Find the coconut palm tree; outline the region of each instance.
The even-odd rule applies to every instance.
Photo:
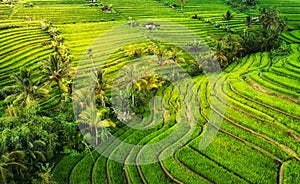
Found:
[[[93,95],[94,93],[94,88],[90,87],[85,88],[79,89],[78,89],[73,92],[72,99],[76,106],[74,106],[74,112],[77,116],[78,115],[84,110],[85,110],[86,106],[88,106],[92,103],[95,102],[95,96]]]
[[[132,45],[128,46],[127,50],[127,54],[128,58],[132,59],[133,58],[137,58],[143,56],[147,51],[143,46],[139,45]]]
[[[122,89],[126,89],[129,94],[131,97],[131,102],[133,106],[135,103],[135,91],[140,91],[141,89],[140,82],[138,82],[141,78],[142,72],[138,70],[136,65],[131,66],[133,67],[124,67],[124,69],[122,73],[121,73],[119,77],[120,79],[119,84],[119,88]]]
[[[59,89],[61,89],[65,92],[68,93],[69,91],[68,87],[65,84],[66,80],[70,78],[73,74],[73,70],[71,68],[71,60],[69,60],[63,61],[61,57],[57,54],[50,54],[49,58],[44,62],[41,63],[42,67],[42,74],[45,75],[46,78],[44,79],[48,81],[46,85],[48,85],[52,88],[52,84],[55,83],[58,85]]]
[[[268,9],[266,8],[262,8],[260,11],[261,15],[261,19],[263,26],[263,28],[268,28],[273,25],[278,18],[279,14],[278,10],[277,10],[273,8]]]
[[[111,120],[107,118],[105,118],[105,114],[108,113],[109,109],[107,108],[102,108],[98,110],[95,105],[91,104],[87,106],[86,105],[86,109],[80,113],[78,123],[80,123],[87,126],[86,138],[87,137],[93,138],[89,141],[94,141],[95,145],[97,146],[99,142],[99,137],[101,141],[102,140],[110,134],[108,130],[106,129],[109,127],[116,127],[116,124]]]
[[[216,48],[216,51],[213,55],[213,60],[217,61],[221,66],[224,66],[227,61],[227,58],[224,54],[222,49],[221,44],[219,41]]]
[[[167,58],[168,51],[166,47],[160,44],[159,44],[154,48],[153,52],[154,54],[157,58],[157,60],[160,66],[162,66],[163,63]]]
[[[185,59],[181,56],[183,55],[182,51],[177,49],[173,47],[172,46],[171,50],[169,50],[167,54],[168,58],[177,63],[181,62],[185,62]]]
[[[228,21],[232,19],[233,19],[234,15],[232,14],[230,10],[228,10],[224,16],[223,14],[223,19]]]
[[[96,83],[95,90],[95,97],[99,97],[101,101],[101,105],[104,107],[106,106],[105,101],[105,90],[109,88],[110,87],[109,85],[110,81],[109,80],[105,78],[105,73],[100,70],[102,69],[95,71],[94,72],[92,76],[92,80]]]
[[[49,26],[47,31],[51,38],[53,38],[59,34],[59,29],[55,27],[54,28],[52,24],[51,26]]]
[[[34,101],[35,103],[36,98],[39,98],[43,96],[48,92],[42,88],[41,85],[40,79],[34,79],[34,78],[32,74],[32,70],[27,69],[24,67],[22,67],[19,74],[13,74],[12,78],[14,79],[15,83],[14,85],[5,87],[1,90],[6,91],[12,91],[15,93],[6,97],[5,101],[8,101],[13,100],[13,106],[19,106],[23,107],[33,103]]]
[[[2,182],[5,184],[7,184],[7,179],[9,172],[12,174],[16,174],[10,169],[16,169],[17,173],[18,174],[19,174],[21,170],[26,170],[27,168],[26,166],[19,162],[19,161],[25,157],[25,153],[22,151],[14,151],[10,152],[7,152],[1,155],[0,162],[0,171]]]
[[[146,95],[148,95],[151,90],[153,89],[157,89],[162,86],[165,82],[165,80],[161,80],[158,75],[154,74],[150,75],[149,75],[145,77],[144,78],[139,80],[138,83],[140,83],[142,93]]]
[[[246,26],[249,28],[252,22],[251,16],[247,15],[249,16],[246,16],[245,21]]]

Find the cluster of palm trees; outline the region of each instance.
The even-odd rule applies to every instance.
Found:
[[[228,5],[232,6],[232,7],[237,9],[242,12],[243,11],[247,10],[250,7],[255,7],[257,3],[257,0],[228,0],[227,3]]]
[[[15,85],[9,86],[4,89],[9,90],[16,92],[15,93],[7,97],[7,100],[14,99],[12,104],[24,106],[28,105],[37,99],[50,92],[49,88],[52,88],[54,83],[59,90],[61,90],[69,94],[70,90],[68,84],[72,78],[73,72],[71,65],[72,59],[68,48],[63,44],[63,38],[59,35],[58,30],[52,23],[42,22],[42,29],[46,31],[50,35],[51,41],[48,42],[51,46],[53,48],[54,52],[50,54],[48,58],[40,63],[40,78],[33,74],[33,71],[25,67],[21,68],[19,74],[14,74],[13,78],[15,81]]]
[[[126,48],[126,55],[128,59],[133,59],[138,58],[144,56],[154,56],[153,60],[159,64],[161,66],[169,61],[174,61],[172,62],[180,63],[185,62],[184,55],[182,51],[177,48],[173,47],[169,47],[163,44],[159,43],[145,43],[143,44],[131,45]]]
[[[58,135],[53,133],[55,127],[50,124],[54,122],[49,118],[41,118],[36,113],[40,108],[39,104],[40,100],[45,101],[46,97],[65,94],[69,95],[71,91],[69,85],[72,79],[73,71],[71,66],[72,58],[67,47],[63,43],[63,39],[58,33],[58,29],[54,27],[51,23],[43,23],[42,27],[50,36],[51,40],[46,45],[52,47],[53,51],[46,60],[40,62],[40,71],[36,72],[28,68],[24,67],[20,68],[19,72],[12,75],[14,81],[13,85],[4,87],[1,91],[5,94],[5,101],[9,104],[4,117],[0,121],[3,124],[7,120],[15,122],[8,128],[1,127],[3,131],[2,136],[9,138],[9,141],[2,140],[0,151],[1,154],[0,171],[2,183],[6,183],[14,179],[20,181],[33,181],[32,178],[36,177],[42,166],[51,156],[51,152],[55,152],[55,149],[58,144],[57,139]],[[40,173],[46,181],[51,176],[46,173]],[[28,172],[21,174],[22,170],[28,170]],[[30,174],[35,176],[30,177]]]
[[[34,179],[38,179],[38,175],[42,166],[53,157],[60,145],[63,146],[64,139],[58,139],[61,122],[56,122],[52,119],[48,117],[38,115],[38,105],[30,106],[20,112],[17,117],[4,116],[0,118],[0,128],[1,132],[0,137],[0,183],[10,183],[14,181],[22,181],[25,183],[29,183]]]
[[[109,129],[107,128],[112,127],[116,127],[116,124],[111,120],[109,116],[110,114],[110,108],[105,106],[100,106],[99,108],[95,102],[94,104],[94,98],[91,96],[90,91],[92,89],[84,88],[76,92],[74,99],[77,103],[81,105],[81,111],[79,112],[77,124],[78,122],[80,127],[84,135],[85,140],[87,140],[91,145],[96,146],[107,137],[110,135]]]
[[[47,33],[48,33],[51,39],[51,40],[44,43],[44,45],[50,45],[53,49],[62,59],[64,61],[72,60],[72,56],[71,56],[69,48],[64,44],[64,38],[61,36],[58,28],[54,26],[52,22],[42,21],[41,22],[41,28]]]
[[[286,19],[282,17],[280,17],[278,10],[277,10],[273,8],[262,8],[260,11],[260,15],[259,20],[261,24],[261,28],[254,28],[250,29],[250,22],[248,27],[241,36],[241,46],[242,44],[244,54],[246,54],[264,51],[270,51],[279,47],[280,45],[280,41],[279,37],[286,27]],[[245,19],[249,19],[251,18],[247,18]]]
[[[73,95],[73,99],[78,105],[75,110],[78,115],[78,122],[81,129],[84,133],[85,138],[91,145],[96,146],[107,137],[110,135],[109,127],[116,127],[115,121],[111,120],[112,116],[111,108],[109,104],[107,104],[108,99],[105,92],[112,87],[108,84],[110,84],[110,80],[105,77],[105,72],[100,69],[95,68],[88,78],[94,85],[75,90]],[[100,103],[97,103],[98,99],[100,100]],[[92,54],[91,57],[92,60]]]
[[[245,20],[247,28],[246,27],[241,35],[228,35],[222,38],[222,40],[217,44],[216,51],[214,58],[218,60],[221,66],[224,66],[245,55],[258,52],[270,51],[279,47],[280,45],[280,41],[279,37],[281,33],[285,30],[286,25],[285,18],[280,17],[279,13],[276,9],[272,8],[262,8],[260,11],[259,22],[261,25],[260,27],[256,26],[251,27],[252,20],[251,16],[247,16]],[[228,12],[224,17],[230,17]]]
[[[125,49],[125,53],[126,59],[133,60],[144,57],[153,64],[154,64],[152,68],[143,64],[140,66],[134,63],[133,66],[123,68],[120,74],[120,80],[117,80],[118,86],[116,90],[121,89],[126,89],[126,94],[124,93],[120,94],[123,99],[129,99],[129,106],[125,105],[128,109],[130,105],[131,110],[132,109],[137,113],[134,109],[139,110],[143,109],[139,107],[143,106],[149,99],[150,94],[155,92],[159,88],[163,86],[166,81],[167,80],[159,75],[158,76],[158,72],[162,72],[163,66],[173,63],[181,63],[186,62],[186,56],[183,51],[175,47],[158,42],[142,42],[144,43],[139,43],[128,46]],[[143,76],[143,74],[147,74],[147,76]],[[177,75],[174,70],[174,75]]]
[[[151,68],[144,67],[140,67],[139,70],[137,65],[133,65],[132,67],[125,67],[123,72],[119,76],[121,80],[119,81],[118,82],[118,88],[121,89],[126,89],[127,94],[122,94],[130,97],[131,101],[130,99],[131,108],[136,108],[140,107],[145,104],[148,99],[148,98],[153,90],[155,90],[163,86],[166,81],[167,80],[163,78],[158,75],[155,71],[150,69]],[[143,76],[146,72],[147,76]]]

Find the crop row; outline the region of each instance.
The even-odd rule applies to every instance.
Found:
[[[32,2],[34,6],[32,7],[24,7],[21,2],[17,3],[16,6],[17,11],[13,14],[13,19],[21,19],[30,17],[32,19],[45,19],[51,21],[55,23],[67,23],[65,22],[77,23],[85,21],[104,20],[114,20],[119,19],[116,13],[108,13],[102,12],[100,6],[85,6],[84,4],[76,2],[71,2],[71,4],[64,4],[58,3],[54,1],[49,1],[46,3]]]

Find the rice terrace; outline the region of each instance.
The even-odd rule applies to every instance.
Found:
[[[175,183],[182,184],[222,183],[300,184],[300,0],[66,0],[0,0],[0,184],[109,184],[138,183],[160,184]]]

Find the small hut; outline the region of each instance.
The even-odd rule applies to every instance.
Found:
[[[252,20],[253,22],[257,22],[261,19],[258,17],[253,17]]]
[[[152,22],[150,22],[146,24],[145,27],[150,30],[152,30],[156,29],[161,25],[156,24]]]

